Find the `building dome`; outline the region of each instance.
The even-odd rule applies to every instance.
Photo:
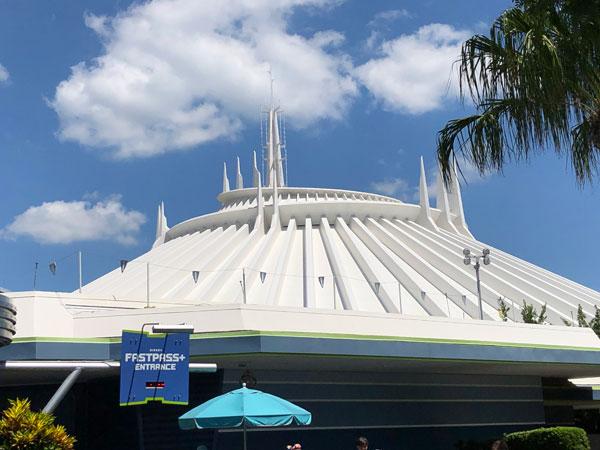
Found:
[[[269,306],[345,310],[471,319],[480,316],[476,275],[473,265],[465,265],[463,251],[469,250],[472,263],[481,255],[481,294],[483,319],[502,320],[499,314],[500,298],[510,309],[508,321],[521,321],[520,309],[524,301],[539,310],[546,304],[547,322],[554,324],[572,321],[579,305],[588,316],[594,316],[594,305],[600,305],[600,294],[478,241],[469,231],[464,215],[459,185],[455,176],[448,188],[438,182],[435,208],[430,206],[424,167],[421,158],[420,204],[410,204],[382,195],[344,190],[290,187],[285,185],[277,109],[269,112],[268,136],[265,147],[267,168],[264,187],[254,154],[253,187],[245,189],[238,158],[235,189],[230,189],[225,166],[223,178],[223,192],[218,196],[221,206],[217,212],[190,219],[168,229],[162,203],[158,211],[156,242],[148,252],[83,287],[83,295],[109,298],[129,305],[166,306],[221,304],[256,304]],[[483,249],[490,249],[491,265],[484,264]]]

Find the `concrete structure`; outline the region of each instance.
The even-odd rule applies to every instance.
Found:
[[[0,351],[0,360],[119,360],[121,330],[140,329],[143,323],[191,323],[195,328],[191,346],[193,361],[218,363],[218,375],[193,375],[191,398],[195,403],[235,387],[243,373],[258,380],[258,388],[281,395],[313,412],[313,426],[300,430],[250,433],[249,446],[276,449],[295,440],[314,448],[352,448],[356,434],[368,435],[375,447],[452,448],[459,440],[494,437],[507,430],[572,421],[572,408],[579,400],[547,397],[544,378],[562,379],[600,376],[600,341],[590,329],[563,326],[581,306],[590,318],[600,301],[600,294],[475,240],[466,223],[457,177],[448,189],[438,184],[436,208],[430,205],[422,160],[419,205],[379,195],[345,190],[290,187],[286,184],[277,108],[269,109],[265,172],[261,174],[255,153],[252,186],[245,189],[238,158],[233,190],[224,165],[220,211],[191,219],[169,228],[163,203],[158,208],[155,244],[149,251],[72,293],[29,292],[3,293],[0,298],[14,303],[19,309],[16,340]],[[86,370],[72,396],[56,413],[82,434],[80,448],[193,448],[201,442],[214,449],[231,448],[240,433],[230,432],[179,433],[174,418],[185,409],[151,404],[133,411],[117,407],[116,372]],[[6,393],[45,395],[53,390],[39,385],[62,382],[64,372],[5,368],[0,375]],[[474,269],[463,263],[463,249],[479,254],[490,248],[492,263],[481,270],[481,312]],[[539,309],[547,303],[547,325],[520,324],[520,307],[523,300]],[[113,430],[126,422],[141,432],[103,434],[97,421]],[[499,298],[512,309],[504,323],[498,315]],[[112,413],[98,416],[94,402]]]

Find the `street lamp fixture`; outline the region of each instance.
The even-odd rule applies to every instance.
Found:
[[[490,255],[490,250],[486,248],[483,249],[481,254],[476,254],[472,253],[469,249],[465,248],[463,251],[463,261],[465,265],[470,265],[473,259],[475,261],[474,268],[475,268],[477,283],[477,288],[479,307],[479,319],[483,321],[483,313],[481,292],[480,283],[480,275],[479,271],[481,266],[480,261],[481,259],[484,265],[489,265],[491,262],[489,255]]]

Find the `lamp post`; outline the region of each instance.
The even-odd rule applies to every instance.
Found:
[[[480,283],[480,259],[482,259],[484,265],[489,265],[491,261],[489,256],[490,250],[486,248],[482,249],[482,254],[479,255],[471,253],[470,250],[465,248],[463,251],[464,258],[463,261],[465,265],[470,265],[473,258],[475,261],[474,268],[475,268],[477,284],[477,290],[479,306],[479,319],[483,321],[483,316],[482,301]]]

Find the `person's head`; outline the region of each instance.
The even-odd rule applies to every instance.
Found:
[[[492,446],[492,450],[509,450],[507,445],[504,441],[500,440],[498,440],[494,442]]]
[[[356,446],[357,450],[367,450],[368,448],[368,439],[365,437],[358,437],[356,441]]]

